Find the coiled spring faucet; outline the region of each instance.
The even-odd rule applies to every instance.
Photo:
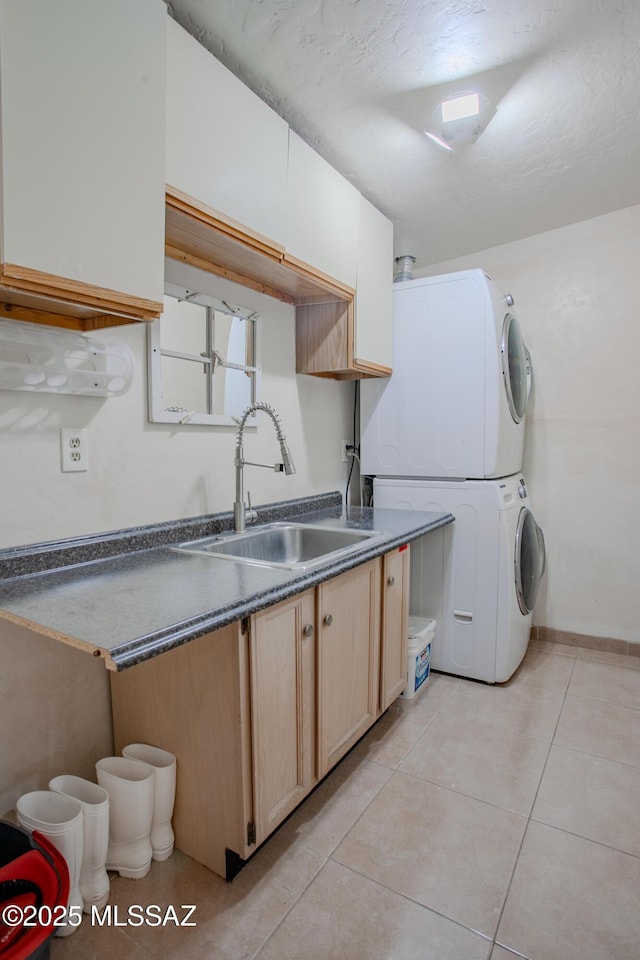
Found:
[[[235,472],[236,492],[234,506],[234,532],[243,532],[246,528],[246,523],[255,520],[257,516],[256,511],[252,509],[250,500],[247,508],[244,501],[243,470],[245,465],[264,467],[279,472],[283,472],[287,475],[291,475],[296,472],[279,416],[269,404],[262,402],[256,402],[247,408],[240,419],[236,441],[235,456]],[[268,464],[257,463],[245,460],[243,450],[243,434],[247,418],[255,411],[263,411],[269,415],[274,425],[282,457],[282,463]]]

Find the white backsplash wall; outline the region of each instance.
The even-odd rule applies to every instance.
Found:
[[[146,376],[146,330],[142,323],[97,332],[104,341],[125,341],[136,357],[132,387],[123,396],[103,399],[0,390],[0,461],[2,465],[0,509],[0,547],[79,535],[232,509],[235,492],[234,458],[235,428],[147,423]],[[181,276],[197,290],[207,281],[219,297],[261,311],[262,399],[274,406],[281,417],[297,473],[290,478],[266,469],[245,468],[245,484],[255,505],[346,487],[347,470],[340,458],[340,439],[351,437],[353,385],[295,374],[294,307],[184,267]],[[85,473],[60,472],[60,427],[85,427],[88,432],[89,471]],[[279,460],[279,449],[271,421],[265,414],[258,414],[257,428],[248,427],[245,433],[245,454],[248,459],[268,463]]]
[[[515,301],[514,310],[532,354],[534,369],[534,393],[527,418],[524,469],[537,519],[546,534],[548,569],[534,613],[534,624],[570,632],[640,642],[640,502],[639,497],[640,451],[640,206],[633,207],[414,272],[414,276],[426,276],[482,266]]]
[[[146,376],[146,332],[143,323],[98,332],[96,336],[107,341],[125,341],[134,353],[136,370],[131,388],[124,396],[99,399],[0,390],[0,548],[233,509],[235,429],[153,424],[147,423]],[[5,732],[0,769],[0,816],[12,808],[22,791],[45,788],[49,778],[62,772],[92,777],[95,760],[113,750],[108,675],[101,661],[9,623],[0,620],[0,728]],[[281,417],[297,471],[292,477],[262,469],[246,467],[245,484],[255,505],[345,488],[348,468],[340,459],[340,440],[351,437],[354,385],[295,375],[294,308],[227,282],[212,279],[184,268],[184,283],[200,290],[207,281],[218,296],[262,311],[262,399],[272,404]],[[85,473],[60,473],[59,431],[62,426],[88,429],[89,470]],[[279,460],[279,449],[269,417],[259,413],[258,428],[245,431],[246,458],[267,464]]]

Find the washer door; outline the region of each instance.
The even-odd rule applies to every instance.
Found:
[[[545,570],[546,562],[546,556],[543,532],[536,522],[532,512],[528,507],[523,507],[520,512],[516,531],[515,548],[515,581],[516,591],[519,607],[523,615],[531,613],[534,607],[541,580]]]
[[[501,346],[503,375],[510,414],[515,423],[520,423],[524,417],[531,386],[531,360],[520,331],[516,318],[511,314],[507,313],[504,320]]]

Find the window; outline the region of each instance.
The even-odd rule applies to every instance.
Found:
[[[160,319],[149,324],[148,346],[149,396],[149,419],[153,422],[189,424],[235,425],[234,417],[238,419],[248,406],[258,400],[260,373],[257,356],[259,313],[211,296],[167,283],[165,288],[164,311]]]

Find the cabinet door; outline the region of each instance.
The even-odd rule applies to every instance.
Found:
[[[169,20],[167,42],[167,148],[166,183],[277,243],[283,242],[288,143],[288,126],[283,120],[173,20]]]
[[[359,192],[296,134],[290,130],[286,209],[285,258],[301,261],[316,270],[354,289],[356,284],[359,210]]]
[[[380,375],[389,374],[392,366],[393,292],[393,224],[365,198],[360,196],[357,277],[355,307],[355,329],[354,360],[356,368]]]
[[[380,560],[374,560],[320,585],[318,592],[318,776],[322,777],[364,733],[376,718],[378,699],[380,607]]]
[[[300,802],[313,786],[314,776],[315,691],[314,686],[314,591],[310,590],[288,601],[283,602],[252,617],[250,649],[250,686],[251,690],[254,810],[257,843],[261,842]]]
[[[385,555],[383,559],[382,588],[382,607],[380,712],[384,711],[403,691],[407,683],[408,611],[409,581],[409,550],[405,547]]]
[[[166,5],[160,0],[4,0],[0,6],[0,50],[2,142],[2,281],[9,286],[143,318],[161,313],[164,264],[164,170],[166,75]]]

